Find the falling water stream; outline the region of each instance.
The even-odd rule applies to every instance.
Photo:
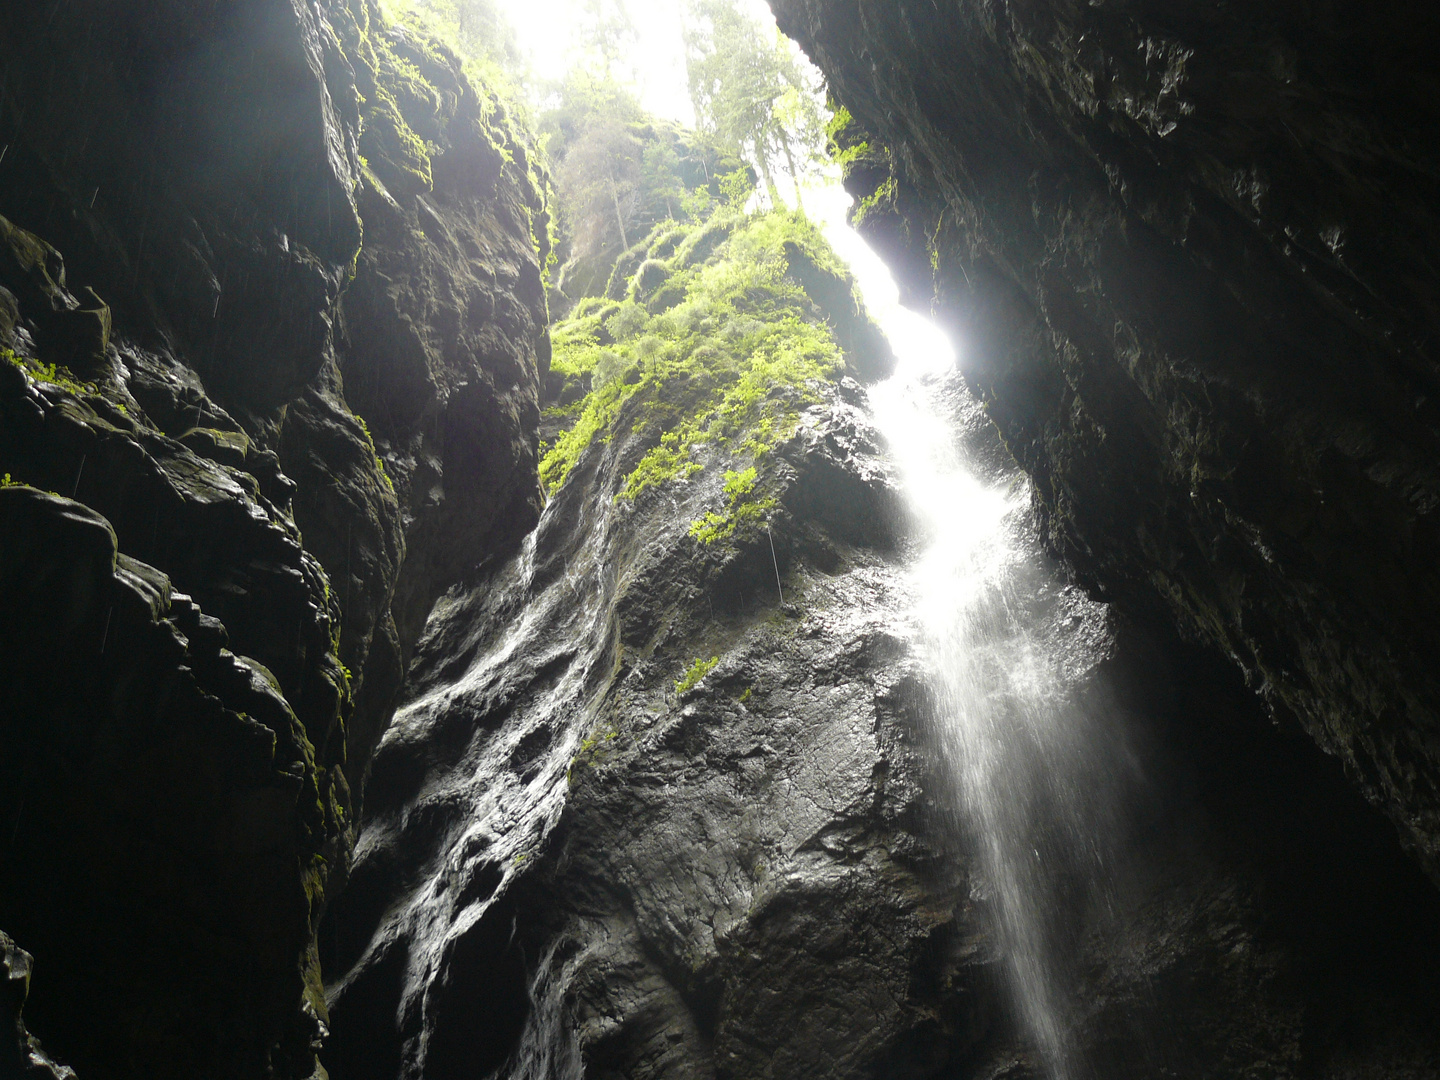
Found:
[[[868,307],[892,341],[899,362],[892,378],[870,388],[871,413],[900,478],[912,521],[913,548],[907,558],[913,639],[928,680],[949,825],[967,860],[975,909],[989,925],[1007,973],[1019,1041],[1033,1048],[1051,1080],[1082,1080],[1088,1073],[1073,1033],[1081,1019],[1075,1004],[1083,933],[1114,906],[1117,855],[1124,835],[1123,805],[1136,771],[1096,670],[1109,642],[1106,610],[1063,582],[1040,542],[1031,518],[1029,481],[1005,455],[961,384],[954,346],[928,321],[902,308],[890,272],[846,224],[843,191],[826,206],[816,192],[808,197],[836,251],[853,269]],[[475,617],[475,641],[519,612],[522,621],[476,657],[462,681],[445,678],[401,712],[387,739],[423,738],[428,724],[466,699],[482,711],[503,698],[512,655],[525,642],[544,640],[543,661],[553,660],[571,642],[590,643],[591,653],[545,694],[540,712],[572,710],[593,664],[609,664],[602,592],[617,587],[612,575],[583,561],[609,549],[600,536],[616,522],[609,501],[586,504],[584,519],[557,526],[563,533],[586,536],[578,561],[562,559],[560,546],[540,560],[538,533],[507,572],[479,597],[486,617]],[[588,962],[584,951],[563,955],[553,949],[539,960],[530,988],[532,1009],[519,1045],[502,1073],[513,1080],[574,1080],[584,1074],[583,1055],[564,1001],[572,975]],[[534,837],[509,833],[535,789],[551,792],[534,822],[553,821],[566,792],[557,775],[521,786],[475,781],[474,834],[509,838],[475,849],[520,859]],[[560,769],[574,754],[574,743],[561,746],[554,757]]]
[[[971,459],[957,409],[965,409],[953,347],[934,326],[899,307],[889,275],[854,233],[832,221],[826,233],[855,270],[868,302],[896,348],[898,363],[894,377],[870,390],[874,416],[900,474],[917,539],[911,571],[916,634],[933,693],[935,737],[953,789],[954,828],[975,855],[978,896],[991,913],[1008,972],[1016,1015],[1054,1080],[1073,1080],[1084,1073],[1071,1037],[1076,933],[1082,915],[1109,907],[1115,849],[1122,831],[1120,790],[1130,764],[1123,741],[1092,684],[1086,696],[1075,692],[1095,664],[1105,611],[1059,581],[1030,523],[1028,482],[1018,470],[997,472]]]

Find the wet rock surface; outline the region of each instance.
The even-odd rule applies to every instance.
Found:
[[[866,391],[848,380],[813,407],[775,465],[784,493],[772,535],[721,553],[687,536],[687,525],[715,502],[724,457],[708,457],[700,478],[618,506],[613,498],[640,448],[633,437],[596,445],[551,502],[522,554],[441,601],[419,649],[412,690],[376,755],[355,872],[323,935],[334,1036],[321,1056],[333,1075],[556,1077],[1043,1077],[1042,1059],[1015,1019],[989,891],[957,812],[912,624],[908,523],[867,413]],[[1063,697],[1127,748],[1129,785],[1115,842],[1116,887],[1103,911],[1071,905],[1056,932],[1072,953],[1062,968],[1077,1060],[1095,1076],[1434,1075],[1437,899],[1390,832],[1309,742],[1275,733],[1240,680],[1202,651],[1127,623],[1063,584],[1022,512],[1021,596],[1039,636],[1066,655]],[[1000,482],[1010,474],[990,428],[956,385],[949,390],[959,431]]]
[[[4,809],[9,827],[5,918],[20,939],[45,943],[44,960],[64,980],[33,996],[26,1019],[39,1030],[59,1032],[69,1060],[106,1065],[112,1074],[165,1059],[184,1071],[223,1065],[237,1075],[302,1068],[319,1036],[324,1007],[302,965],[322,908],[328,867],[342,858],[344,778],[328,771],[270,669],[230,650],[227,630],[153,567],[117,553],[115,532],[103,516],[80,503],[19,485],[0,489],[5,624]],[[77,1026],[65,1014],[99,1000],[109,1005]],[[194,1024],[196,1013],[214,1018],[205,1028]]]
[[[1013,1004],[992,895],[957,810],[909,612],[915,539],[858,383],[831,383],[804,411],[763,468],[771,527],[706,545],[691,525],[730,506],[724,445],[696,440],[698,473],[615,499],[656,440],[635,397],[541,513],[534,442],[549,356],[541,275],[546,211],[523,139],[445,50],[362,1],[118,5],[0,3],[0,867],[0,1076],[195,1077],[368,1077],[1040,1077],[1046,1069]],[[1354,785],[1389,809],[1424,864],[1435,848],[1430,269],[1434,28],[1425,12],[1253,9],[1243,27],[1224,11],[1146,4],[1026,7],[775,0],[783,24],[809,46],[871,142],[850,180],[872,203],[870,235],[968,343],[965,377],[986,408],[942,388],[977,469],[1004,485],[1017,459],[1036,482],[1036,521],[1019,514],[1016,602],[1064,669],[1056,695],[1127,750],[1107,903],[1057,906],[1061,991],[1077,1067],[1096,1076],[1440,1076],[1440,901]],[[852,296],[796,249],[784,261],[848,351],[886,361]],[[642,248],[612,276],[617,295],[668,312],[666,253]]]
[[[932,4],[922,0],[774,0],[780,23],[808,51],[859,124],[853,140],[871,139],[850,180],[861,197],[882,192],[865,226],[905,274],[918,304],[929,301],[964,341],[966,375],[1014,455],[1034,479],[1048,541],[1090,590],[1136,611],[1159,607],[1238,664],[1278,717],[1293,717],[1393,819],[1416,857],[1434,873],[1440,833],[1437,745],[1436,415],[1436,275],[1426,256],[1437,230],[1433,13],[1403,5],[1245,6],[1154,3]]]
[[[368,756],[386,722],[429,603],[471,563],[515,543],[539,513],[534,455],[538,389],[548,358],[537,236],[547,236],[542,184],[502,106],[464,76],[458,58],[420,33],[387,23],[369,0],[119,8],[101,3],[0,6],[0,414],[7,691],[0,705],[1,926],[37,959],[24,1016],[49,1051],[87,1076],[312,1076],[325,1021],[314,935],[327,902],[344,883]]]
[[[896,676],[883,670],[899,646],[891,621],[901,582],[882,549],[854,546],[857,536],[878,533],[893,547],[894,498],[861,415],[836,399],[810,412],[784,458],[786,502],[797,501],[829,469],[828,510],[851,527],[827,530],[813,517],[784,517],[773,530],[737,547],[701,545],[687,530],[720,496],[718,485],[700,481],[617,506],[624,472],[643,449],[637,437],[596,445],[553,501],[521,556],[439,606],[418,653],[413,695],[376,752],[365,836],[348,895],[330,927],[341,979],[331,992],[340,1021],[325,1060],[335,1074],[562,1074],[582,1062],[597,1076],[710,1076],[727,1073],[783,1075],[853,1075],[910,1021],[905,988],[936,924],[949,919],[930,899],[956,881],[917,838],[920,789],[891,779],[890,757],[909,754],[897,726],[877,722]],[[714,657],[718,662],[690,687],[687,670]],[[823,1060],[804,1060],[821,1045],[831,1046]]]

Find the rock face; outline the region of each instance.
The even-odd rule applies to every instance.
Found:
[[[637,393],[575,464],[520,553],[437,604],[418,652],[406,701],[377,750],[353,877],[322,932],[333,1034],[321,1056],[332,1076],[449,1078],[1040,1077],[1049,1074],[1032,1038],[1015,1020],[993,898],[956,811],[910,611],[911,530],[860,384],[832,382],[761,471],[776,499],[772,527],[707,545],[691,527],[723,500],[722,479],[744,463],[739,440],[700,447],[693,476],[626,500],[627,477],[656,441],[640,421],[651,401]],[[1231,670],[1158,628],[1126,621],[1065,585],[1023,510],[1013,520],[1021,552],[1014,595],[1044,641],[1065,642],[1071,658],[1056,693],[1126,749],[1128,785],[1114,840],[1115,884],[1108,908],[1069,903],[1054,930],[1070,960],[1057,966],[1078,1076],[1427,1076],[1436,1070],[1440,901],[1376,816],[1309,742],[1277,734]],[[1015,481],[1015,466],[957,382],[945,388],[959,438],[997,485]]]
[[[928,301],[964,342],[966,377],[1015,457],[1032,476],[1048,542],[1090,591],[1134,611],[1162,607],[1191,635],[1233,658],[1279,719],[1294,718],[1393,819],[1415,857],[1440,879],[1440,688],[1436,510],[1440,500],[1436,325],[1440,282],[1428,254],[1440,233],[1434,53],[1440,34],[1436,13],[1406,5],[1179,4],[1154,2],[932,3],[927,0],[772,0],[782,28],[801,42],[855,118],[853,188],[871,201],[865,227],[906,275],[916,303]]]
[[[637,453],[636,437],[596,448],[553,500],[525,552],[475,591],[442,602],[420,649],[414,698],[387,734],[375,759],[366,831],[355,875],[331,929],[344,977],[332,994],[339,1022],[325,1062],[336,1076],[579,1075],[680,1076],[763,1074],[770,1047],[831,1047],[824,1062],[779,1057],[774,1075],[850,1075],[905,1024],[905,983],[938,919],[920,882],[933,865],[913,835],[919,790],[890,780],[887,758],[903,751],[896,725],[876,726],[877,711],[895,687],[874,678],[898,645],[887,613],[897,608],[895,571],[864,543],[887,540],[890,494],[856,411],[835,399],[810,413],[778,468],[787,476],[787,500],[823,506],[831,528],[809,515],[776,526],[774,564],[766,533],[721,553],[690,538],[687,527],[717,500],[718,486],[699,483],[631,511],[614,500]],[[782,955],[791,968],[781,979],[755,977]],[[858,1038],[851,1018],[872,1016],[871,1033]],[[784,577],[787,606],[779,605],[776,564]],[[822,1010],[804,996],[820,988],[827,998]]]
[[[44,960],[65,982],[36,995],[31,1020],[67,1058],[116,1075],[128,1069],[224,1070],[239,1075],[309,1073],[325,1007],[313,988],[297,985],[323,905],[329,866],[343,863],[346,793],[331,746],[302,726],[269,668],[229,651],[226,629],[152,567],[117,553],[115,532],[104,516],[78,503],[21,485],[0,489],[6,612],[4,655],[7,707],[3,725],[9,841],[5,918],[28,938],[45,944]],[[107,1007],[68,1025],[55,1010],[102,1003]]]
[[[44,1052],[40,1044],[25,1028],[21,1014],[28,992],[33,958],[15,946],[8,936],[0,934],[0,961],[3,965],[3,1002],[0,1020],[5,1025],[4,1040],[0,1044],[0,1066],[7,1075],[29,1076],[38,1080],[49,1077],[53,1080],[73,1080],[74,1072],[67,1067],[56,1065]]]
[[[0,3],[0,962],[0,1075],[129,1078],[697,1078],[1036,1077],[1051,1071],[1010,987],[1003,914],[956,799],[911,610],[914,536],[861,385],[890,367],[844,276],[794,220],[728,217],[646,238],[574,318],[546,419],[556,491],[542,512],[535,440],[547,370],[543,185],[500,104],[415,26],[387,24],[374,0]],[[1053,696],[1120,751],[1105,896],[1050,868],[1054,998],[1074,1076],[1440,1076],[1440,899],[1416,866],[1436,864],[1434,486],[1432,16],[1393,8],[1223,11],[1180,4],[943,5],[915,0],[774,0],[856,118],[844,139],[873,237],[968,344],[964,376],[933,385],[976,467],[999,486],[1034,478],[1037,514],[1011,517],[1017,556],[1006,599],[1065,660]],[[728,275],[716,252],[738,239],[752,262]],[[1415,863],[1353,782],[1399,821]],[[1037,862],[1064,846],[1038,835]]]
[[[578,467],[517,559],[438,608],[419,653],[414,694],[378,750],[355,873],[322,937],[344,975],[331,990],[333,1037],[322,1056],[332,1074],[359,1077],[1042,1077],[1045,1068],[1011,1015],[992,909],[965,840],[945,827],[951,802],[909,624],[902,517],[854,384],[814,408],[775,468],[787,479],[774,539],[786,604],[780,604],[767,536],[718,560],[683,530],[716,496],[703,486],[625,512],[612,501],[634,449],[616,440]],[[1065,931],[1079,956],[1067,986],[1078,1053],[1093,1075],[1119,1078],[1162,1068],[1184,1078],[1245,1073],[1428,1076],[1436,1066],[1436,897],[1386,832],[1311,746],[1271,734],[1237,678],[1175,642],[1111,623],[1091,604],[1099,648],[1066,689],[1078,707],[1109,717],[1143,763],[1120,856],[1125,878],[1112,912],[1076,911]],[[1081,598],[1043,586],[1028,600],[1067,636]],[[677,689],[697,660],[719,659],[695,685]]]
[[[0,925],[36,958],[25,1018],[50,1051],[86,1076],[311,1076],[325,1023],[314,931],[348,870],[359,788],[430,603],[473,565],[514,544],[539,515],[535,451],[539,386],[549,359],[539,243],[548,234],[541,184],[500,102],[464,77],[459,60],[415,29],[387,24],[372,1],[267,2],[120,10],[104,3],[0,4],[0,215],[0,525],[5,697],[0,706]]]

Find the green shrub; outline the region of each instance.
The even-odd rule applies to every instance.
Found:
[[[844,371],[844,355],[811,299],[790,274],[786,247],[802,249],[816,265],[845,273],[812,223],[800,216],[780,211],[746,217],[723,211],[704,224],[682,227],[665,222],[648,241],[675,247],[669,261],[648,263],[652,276],[663,270],[668,309],[654,316],[637,303],[585,304],[552,331],[555,372],[591,374],[591,389],[573,420],[542,459],[541,476],[550,491],[556,491],[592,444],[614,438],[623,408],[632,433],[653,440],[650,448],[623,481],[617,500],[635,501],[652,489],[692,478],[704,468],[697,458],[700,446],[723,447],[746,464],[732,475],[746,478],[742,492],[727,472],[726,506],[695,523],[691,533],[704,542],[728,538],[763,519],[775,502],[762,492],[765,459],[795,431],[802,408],[821,399],[821,387]],[[600,345],[602,330],[613,344]]]
[[[677,695],[682,695],[695,686],[718,665],[720,659],[716,655],[708,660],[697,658],[681,678],[674,685]]]

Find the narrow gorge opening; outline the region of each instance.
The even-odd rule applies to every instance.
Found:
[[[1391,883],[1396,925],[1419,929],[1432,906],[1384,833],[1318,759],[1271,788],[1262,763],[1239,779],[1180,759],[1196,750],[1175,729],[1207,722],[1231,729],[1257,721],[1258,709],[1153,620],[1118,616],[1076,584],[1044,534],[1043,503],[975,399],[976,378],[938,325],[901,306],[896,280],[847,220],[884,212],[901,195],[893,177],[871,178],[876,151],[847,112],[832,118],[830,151],[863,186],[852,196],[822,170],[802,184],[763,158],[815,134],[754,129],[729,148],[756,183],[742,218],[678,219],[670,193],[662,219],[636,244],[617,193],[614,144],[600,148],[579,122],[556,161],[564,187],[597,200],[588,247],[572,247],[556,276],[558,309],[542,472],[554,499],[517,561],[430,629],[448,656],[458,635],[485,643],[460,680],[415,669],[422,697],[403,711],[376,768],[413,756],[450,713],[519,718],[531,791],[501,808],[495,748],[461,755],[479,806],[465,831],[486,833],[485,871],[528,898],[520,868],[539,852],[560,866],[527,902],[544,910],[578,880],[607,898],[532,939],[528,1019],[499,1076],[849,1074],[853,1052],[867,1075],[1043,1076],[1061,1079],[1197,1068],[1254,1039],[1264,1060],[1340,1056],[1368,1038],[1364,989],[1332,987],[1358,974],[1346,946],[1319,943],[1375,903],[1342,878],[1371,837],[1369,872]],[[847,676],[875,687],[880,727],[892,710],[915,789],[903,817],[933,853],[904,868],[933,896],[955,888],[949,914],[927,934],[905,913],[911,943],[880,965],[906,969],[912,1013],[834,1027],[860,1048],[803,1064],[781,1048],[825,1037],[787,1028],[806,1013],[865,1009],[844,961],[874,961],[852,940],[799,979],[779,1017],[757,1017],[773,976],[738,959],[768,929],[767,903],[804,906],[785,886],[815,887],[803,871],[776,887],[767,878],[799,853],[778,836],[728,845],[717,868],[684,853],[716,812],[747,820],[728,794],[699,796],[688,828],[653,804],[640,813],[674,843],[571,860],[571,844],[616,845],[613,819],[597,833],[575,785],[606,784],[657,750],[708,761],[706,728],[732,711],[784,727],[790,705],[754,705],[753,627],[791,619],[812,636],[813,579],[856,572],[858,547],[886,587],[840,591],[846,621],[889,623],[867,647],[886,659]],[[717,293],[702,272],[768,256],[817,308],[858,380],[826,403],[798,396],[801,409],[854,410],[839,460],[793,449],[812,420],[761,413],[761,426],[792,423],[778,444],[753,437],[753,414],[730,429],[693,417],[738,401],[675,393],[662,371],[675,364],[683,385],[714,370],[687,371],[686,334],[707,334]],[[680,23],[649,24],[644,59],[600,55],[686,121],[724,97],[724,65],[709,54],[712,100],[680,86],[686,41]],[[1305,833],[1304,818],[1338,801],[1364,823],[1339,858],[1278,850]],[[1284,1006],[1271,995],[1277,956],[1300,951],[1319,988]],[[633,550],[637,540],[665,547],[690,540],[731,555],[682,569]],[[1305,920],[1277,933],[1270,912],[1305,903],[1294,876],[1331,894]],[[1380,926],[1371,944],[1397,986],[1422,977]],[[1209,835],[1224,799],[1263,810],[1267,823],[1249,836],[1234,818]],[[1326,1035],[1283,1036],[1294,1010],[1347,1019]],[[412,969],[442,972],[454,961],[443,936]],[[791,959],[814,943],[782,932],[765,947]],[[380,811],[370,827],[402,844],[407,826]],[[773,396],[794,374],[768,368],[761,388]],[[643,523],[647,491],[674,520]],[[871,782],[895,768],[892,747],[876,753]],[[669,793],[685,776],[659,766],[651,781]],[[1207,690],[1186,686],[1185,661],[1206,669]],[[446,902],[411,892],[411,919]],[[698,888],[686,878],[719,873],[735,883]],[[800,69],[794,85],[819,93],[819,73]],[[1275,759],[1263,737],[1247,747],[1257,764]],[[536,7],[525,18],[539,41],[548,17]],[[639,442],[597,456],[597,439]],[[853,862],[857,848],[837,841],[825,850]],[[813,931],[821,940],[854,936],[827,924]],[[425,797],[411,789],[395,808],[418,809]],[[600,242],[614,212],[618,248]],[[600,35],[622,32],[591,9]],[[891,348],[862,330],[875,318]],[[691,29],[689,49],[717,48]],[[342,964],[364,979],[366,956]]]
[[[0,0],[0,1074],[61,1080],[1127,1080],[1135,1076],[1411,1080],[1440,1075],[1440,416],[1436,18],[1403,5],[990,4],[971,0],[168,0]]]

